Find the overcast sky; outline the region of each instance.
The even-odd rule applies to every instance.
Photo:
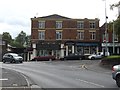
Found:
[[[100,19],[100,27],[105,21],[105,1],[103,0],[1,0],[0,5],[0,34],[2,34],[4,32],[9,32],[12,36],[14,39],[22,30],[28,34],[26,35],[30,35],[31,33],[31,22],[30,18],[32,18],[35,16],[40,17],[54,14],[58,14],[67,17],[77,19],[87,18],[91,19],[98,18]],[[112,20],[117,18],[118,12],[117,8],[116,7],[113,11],[111,10],[110,9],[110,4],[116,3],[120,0],[105,0],[108,2],[106,3],[107,11],[108,21],[112,21]]]

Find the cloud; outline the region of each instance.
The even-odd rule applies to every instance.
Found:
[[[22,30],[29,34],[30,34],[31,23],[30,18],[34,17],[36,14],[37,13],[39,14],[36,16],[40,17],[49,15],[54,14],[60,14],[60,15],[72,18],[99,18],[100,20],[100,24],[101,26],[104,22],[105,20],[104,7],[105,9],[104,1],[100,0],[1,0],[0,6],[0,10],[1,14],[0,15],[0,33],[6,31],[10,32],[13,36],[14,37]],[[114,16],[116,19],[115,15],[117,11],[113,10],[116,12],[111,11],[111,13],[110,14],[109,5],[115,2],[120,1],[118,0],[107,0],[107,13],[109,18],[107,19],[112,20]],[[112,14],[113,12],[113,16]]]
[[[2,18],[0,19],[0,23],[5,23],[9,25],[17,25],[25,27],[28,27],[29,25],[30,19],[26,19],[22,17],[5,17],[7,18]]]

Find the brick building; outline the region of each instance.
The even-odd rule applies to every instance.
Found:
[[[32,57],[40,55],[53,55],[62,57],[71,53],[75,53],[88,54],[94,53],[98,51],[99,51],[100,44],[99,39],[99,19],[95,18],[96,19],[86,19],[88,18],[80,19],[74,19],[62,16],[55,14],[51,15],[42,17],[37,17],[31,18],[31,38],[33,50]]]
[[[108,30],[107,30],[107,37],[105,37],[105,24],[104,24],[100,27],[100,42],[101,42],[101,48],[102,50],[101,51],[104,52],[105,49],[107,45],[107,50],[110,54],[120,54],[120,39],[118,38],[118,35],[114,32],[114,41],[113,41],[113,29],[110,30],[107,25]],[[107,40],[107,43],[106,43],[106,40]],[[108,44],[106,45],[106,44]],[[114,43],[113,42],[114,42]],[[114,49],[113,49],[114,48]],[[114,50],[114,51],[113,51]]]

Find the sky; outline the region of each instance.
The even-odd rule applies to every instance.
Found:
[[[100,27],[105,21],[105,0],[1,0],[0,3],[0,34],[2,34],[4,32],[9,32],[12,37],[13,38],[17,37],[18,34],[22,31],[24,31],[27,35],[31,35],[31,18],[35,17],[33,16],[39,17],[46,16],[54,14],[56,14],[67,17],[75,19],[81,19],[86,18],[90,19],[99,18],[100,20]],[[110,10],[110,5],[116,3],[120,0],[106,0],[106,9],[108,18],[107,22],[112,21],[116,19],[118,14],[118,10],[119,9],[115,8],[112,10]]]

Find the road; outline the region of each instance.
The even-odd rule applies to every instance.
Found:
[[[113,80],[111,76],[111,72],[107,73],[105,73],[101,71],[100,72],[87,69],[85,65],[87,63],[83,64],[82,61],[71,62],[71,61],[53,61],[48,61],[46,62],[25,62],[21,64],[2,64],[2,68],[4,68],[14,70],[23,74],[31,79],[35,84],[41,88],[117,88],[117,87],[114,80]]]

